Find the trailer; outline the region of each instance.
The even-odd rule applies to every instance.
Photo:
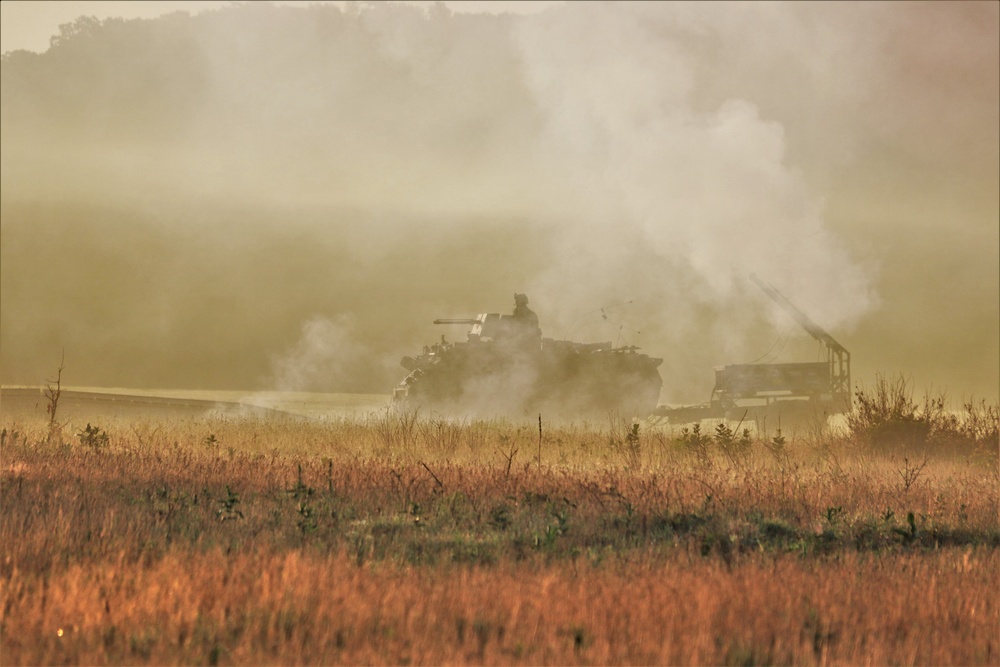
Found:
[[[824,346],[826,361],[799,363],[764,363],[729,365],[715,368],[715,384],[709,401],[703,404],[677,407],[658,406],[651,416],[653,423],[690,423],[707,419],[754,420],[769,419],[790,422],[796,422],[849,412],[852,408],[851,395],[851,356],[849,351],[775,288],[751,274],[749,278],[786,312],[808,333]]]

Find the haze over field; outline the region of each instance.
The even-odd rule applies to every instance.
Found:
[[[446,7],[249,5],[131,20],[84,19],[63,27],[46,52],[8,51],[2,61],[0,379],[5,384],[37,384],[53,372],[65,347],[67,378],[77,385],[388,393],[404,373],[398,358],[440,338],[461,339],[465,329],[433,327],[432,319],[511,311],[513,292],[528,292],[546,337],[634,344],[663,359],[664,402],[707,400],[716,365],[766,359],[814,361],[818,347],[746,279],[753,272],[775,285],[853,353],[855,379],[868,382],[876,371],[905,373],[923,385],[996,400],[1000,360],[1000,4],[573,3],[532,14],[453,13]]]

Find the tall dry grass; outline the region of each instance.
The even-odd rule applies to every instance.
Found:
[[[826,560],[756,556],[731,569],[721,559],[689,559],[683,552],[663,559],[637,555],[599,566],[571,561],[552,563],[506,561],[495,566],[410,567],[384,563],[359,565],[350,555],[255,548],[231,555],[220,549],[203,550],[175,546],[158,559],[138,564],[119,559],[66,567],[43,579],[12,574],[4,585],[4,663],[297,664],[428,664],[463,663],[509,664],[995,664],[1000,650],[996,636],[1000,561],[995,550],[903,554],[888,558],[853,553]]]
[[[645,663],[754,664],[775,663],[997,663],[1000,483],[991,452],[962,452],[927,458],[873,450],[843,436],[796,440],[728,437],[722,429],[703,442],[675,433],[634,428],[619,421],[543,430],[502,421],[454,423],[385,413],[361,421],[289,422],[233,420],[149,421],[65,425],[52,441],[45,421],[8,423],[2,433],[0,605],[0,658],[4,664],[79,663]]]

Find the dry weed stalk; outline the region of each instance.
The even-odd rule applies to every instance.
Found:
[[[48,425],[47,442],[50,444],[60,442],[62,433],[62,426],[58,421],[58,407],[62,392],[61,387],[61,376],[64,369],[64,361],[65,353],[63,352],[56,376],[55,380],[48,379],[44,393],[47,402],[46,407],[46,412],[48,416]]]

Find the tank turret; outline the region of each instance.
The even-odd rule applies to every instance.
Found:
[[[658,368],[663,360],[639,353],[635,346],[615,347],[609,342],[586,343],[543,338],[535,314],[526,308],[526,297],[517,303],[514,315],[482,313],[473,318],[435,319],[434,324],[470,326],[465,341],[448,343],[443,335],[441,342],[425,347],[421,355],[403,358],[401,364],[409,373],[395,389],[393,399],[399,407],[459,416],[532,416],[541,413],[564,418],[584,417],[605,418],[613,412],[621,416],[646,416],[656,407],[662,383]]]

